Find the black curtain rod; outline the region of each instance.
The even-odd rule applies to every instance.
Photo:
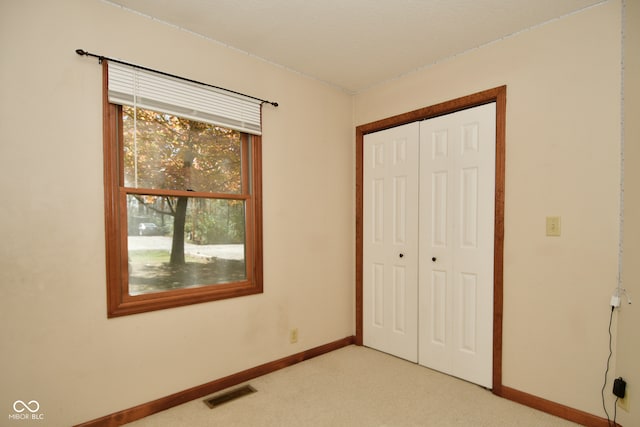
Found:
[[[98,59],[100,64],[104,60],[106,60],[117,63],[148,71],[160,74],[166,76],[213,88],[244,96],[253,99],[257,100],[264,104],[265,103],[269,104],[275,107],[279,107],[277,102],[273,102],[245,94],[235,91],[201,82],[175,75],[160,71],[115,59],[104,56],[91,53],[81,49],[76,49],[75,51],[78,55],[94,57]]]

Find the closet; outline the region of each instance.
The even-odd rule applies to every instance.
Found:
[[[363,344],[486,387],[492,388],[495,183],[496,157],[496,103],[491,103],[367,134],[363,141],[363,201],[362,266]]]

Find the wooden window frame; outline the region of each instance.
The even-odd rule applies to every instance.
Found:
[[[122,106],[110,103],[108,99],[108,76],[106,61],[103,65],[103,132],[105,219],[106,265],[107,299],[107,318],[116,317],[182,306],[261,293],[263,292],[262,257],[262,197],[261,136],[242,133],[243,155],[243,166],[248,173],[243,173],[243,195],[232,199],[245,199],[245,249],[246,279],[238,282],[181,289],[131,296],[128,290],[128,263],[126,195],[141,192],[125,188],[121,151],[123,138],[122,115]],[[184,196],[199,196],[196,192],[184,192]],[[153,191],[153,195],[162,195],[163,191]],[[150,194],[145,188],[143,194]]]

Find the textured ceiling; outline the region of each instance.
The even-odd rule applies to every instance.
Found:
[[[339,87],[348,92],[355,93],[374,85],[504,37],[602,2],[597,0],[301,0],[111,0],[109,2],[199,34],[272,62]]]

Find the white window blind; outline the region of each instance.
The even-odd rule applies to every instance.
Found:
[[[108,90],[109,102],[116,104],[132,106],[165,113],[229,128],[256,135],[261,135],[261,100],[256,99],[220,89],[131,66],[109,61],[108,66]]]

